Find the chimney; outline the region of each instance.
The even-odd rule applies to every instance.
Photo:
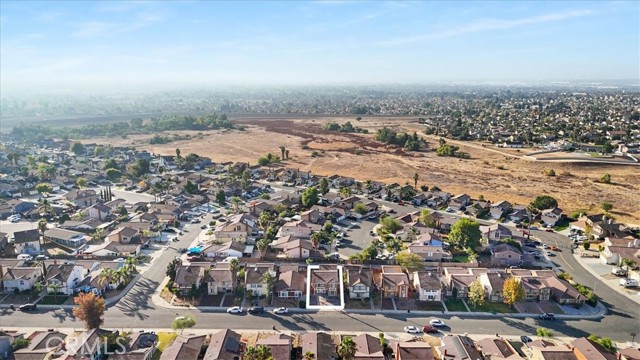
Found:
[[[448,356],[448,353],[446,347],[444,350],[444,356]]]
[[[614,219],[609,218],[611,219],[608,219],[608,224],[612,224],[613,220]]]

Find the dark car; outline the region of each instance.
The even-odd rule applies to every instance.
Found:
[[[37,305],[35,304],[26,304],[19,307],[19,309],[20,311],[25,312],[32,311],[37,309]]]
[[[428,325],[427,325],[423,327],[423,332],[426,333],[430,333],[434,334],[439,332],[438,329],[432,326]]]
[[[532,339],[530,337],[526,336],[521,336],[520,339],[523,343],[528,344],[526,343],[532,342]]]
[[[555,318],[554,314],[550,313],[542,313],[544,314],[540,314],[538,318],[542,320],[554,320]]]
[[[249,314],[259,314],[264,313],[264,308],[260,306],[253,306],[255,307],[251,307],[248,311]]]
[[[203,225],[199,228],[204,229],[208,228],[207,227],[207,225]]]

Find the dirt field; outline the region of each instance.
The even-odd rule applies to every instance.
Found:
[[[519,157],[530,150],[500,149],[490,145],[484,146],[476,143],[454,142],[464,151],[469,153],[473,159],[465,160],[436,156],[434,151],[417,153],[383,145],[373,140],[372,135],[329,132],[322,129],[322,124],[332,120],[341,123],[348,121],[371,132],[383,126],[393,126],[399,129],[420,131],[423,127],[405,118],[367,118],[357,121],[353,118],[328,118],[280,119],[272,117],[264,120],[253,118],[231,119],[246,127],[246,131],[206,132],[196,138],[162,145],[149,145],[143,141],[150,136],[133,136],[128,139],[113,139],[101,141],[105,143],[133,145],[159,154],[175,154],[175,149],[180,147],[182,154],[195,153],[210,157],[215,161],[244,161],[255,164],[259,156],[269,152],[279,154],[279,146],[286,146],[290,151],[290,159],[284,165],[324,175],[339,174],[363,180],[368,179],[399,183],[412,182],[414,172],[420,175],[419,184],[438,187],[455,194],[464,192],[475,197],[481,194],[492,201],[507,200],[513,203],[528,204],[536,195],[547,194],[554,196],[567,213],[579,208],[596,210],[603,201],[614,204],[613,214],[620,220],[636,224],[640,223],[640,167],[610,165],[547,163],[527,161]],[[600,184],[594,181],[606,173],[611,174],[614,184]],[[421,135],[428,140],[432,149],[437,147],[438,138]],[[558,176],[548,177],[542,173],[552,168]],[[313,151],[317,151],[319,156],[311,157]]]

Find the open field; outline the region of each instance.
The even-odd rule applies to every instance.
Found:
[[[269,152],[279,154],[278,146],[286,146],[290,151],[290,159],[282,165],[325,175],[339,174],[363,180],[368,179],[399,183],[412,182],[412,175],[417,172],[420,176],[419,185],[436,186],[455,194],[464,192],[475,197],[482,194],[491,201],[507,200],[514,203],[526,204],[539,194],[549,194],[557,198],[562,208],[568,213],[576,209],[591,209],[595,211],[603,201],[614,204],[613,214],[620,220],[635,224],[640,222],[640,167],[593,164],[535,162],[519,158],[531,150],[502,149],[477,143],[450,141],[472,156],[467,160],[435,156],[435,152],[409,152],[374,141],[371,134],[329,132],[322,129],[322,124],[331,121],[343,122],[350,121],[356,126],[368,129],[370,133],[383,126],[391,126],[410,131],[420,131],[423,127],[405,118],[368,117],[358,121],[354,118],[338,117],[262,118],[254,117],[232,117],[233,121],[246,127],[246,131],[230,131],[223,133],[219,131],[199,132],[174,131],[168,133],[191,134],[195,138],[159,145],[150,145],[144,141],[149,135],[131,136],[127,139],[92,139],[92,142],[137,146],[159,154],[175,154],[175,149],[180,147],[182,154],[195,153],[210,157],[215,161],[244,161],[255,164],[259,156]],[[605,173],[611,173],[613,184],[602,184],[595,182]],[[437,147],[438,137],[420,135],[427,139],[432,149]],[[558,176],[553,177],[545,176],[543,172],[552,168]],[[319,156],[311,156],[314,150]]]

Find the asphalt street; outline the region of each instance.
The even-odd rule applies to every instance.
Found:
[[[199,224],[185,226],[188,230],[177,243],[172,243],[144,274],[124,298],[107,309],[104,327],[126,329],[137,328],[168,328],[175,317],[187,314],[193,315],[197,321],[196,328],[213,329],[229,328],[240,329],[270,329],[274,326],[279,329],[298,330],[398,332],[406,325],[426,325],[431,318],[412,314],[349,314],[335,311],[278,316],[271,314],[255,315],[235,315],[197,310],[177,310],[161,308],[151,302],[151,296],[164,278],[167,264],[179,254],[177,249],[189,246],[200,232]],[[632,301],[603,285],[597,287],[596,292],[609,309],[609,315],[601,320],[566,320],[544,321],[536,319],[518,319],[507,316],[495,318],[439,316],[447,325],[446,331],[458,333],[478,333],[512,335],[535,334],[536,328],[543,326],[549,328],[557,335],[576,337],[592,334],[609,337],[617,341],[630,341],[633,333],[640,334],[639,309]],[[0,327],[81,328],[82,324],[74,319],[70,310],[40,311],[32,313],[21,313],[3,309],[0,313]],[[577,282],[592,286],[600,281],[582,268],[569,252],[569,239],[559,234],[534,231],[532,235],[549,244],[556,244],[563,250],[552,259],[558,268],[571,274]],[[413,207],[396,207],[398,211],[413,211]]]

